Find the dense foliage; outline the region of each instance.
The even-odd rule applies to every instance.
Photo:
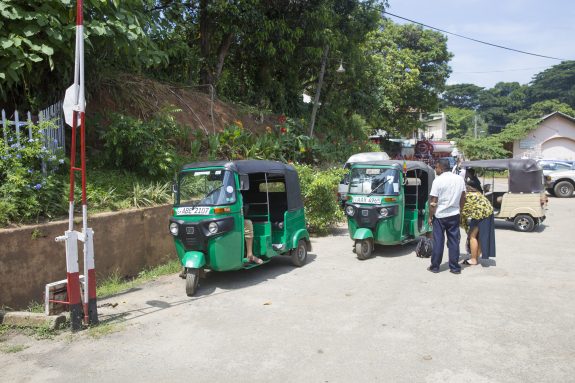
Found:
[[[7,140],[0,141],[0,226],[13,221],[30,221],[42,217],[51,217],[59,214],[67,207],[60,197],[65,187],[62,176],[58,173],[58,169],[64,162],[59,152],[53,153],[46,148],[40,129],[50,129],[51,127],[47,122],[39,126],[32,126],[32,133],[31,137],[22,130],[19,139],[14,132],[8,132]]]
[[[64,91],[73,81],[75,25],[75,0],[45,0],[33,2],[26,2],[11,0],[0,0],[0,75],[0,101],[5,101],[10,107],[19,108],[29,107],[35,109],[61,97]],[[148,34],[153,30],[152,20],[146,12],[142,1],[130,0],[126,1],[108,0],[84,0],[85,11],[86,61],[87,78],[89,82],[98,77],[98,72],[106,67],[129,68],[134,71],[166,62],[166,54],[158,49]]]
[[[304,199],[306,218],[310,226],[311,231],[320,234],[325,234],[334,224],[343,219],[343,212],[336,199],[337,187],[345,172],[342,168],[336,168],[319,171],[307,165],[295,166],[297,168],[302,190],[302,195]]]

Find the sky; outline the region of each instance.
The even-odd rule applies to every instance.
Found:
[[[542,55],[571,60],[575,60],[575,0],[400,0],[389,0],[389,12],[444,30],[495,44]],[[531,56],[488,46],[454,36],[448,35],[448,49],[454,55],[450,63],[453,70],[447,84],[470,83],[489,88],[493,87],[497,82],[518,82],[522,84],[528,84],[536,74],[552,66],[560,63],[560,61]],[[406,23],[404,21],[388,16],[393,22]]]

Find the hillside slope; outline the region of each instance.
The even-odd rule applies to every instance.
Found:
[[[209,93],[199,91],[197,87],[189,87],[158,82],[150,79],[129,74],[120,74],[100,81],[92,99],[88,101],[87,112],[93,115],[113,112],[129,115],[143,119],[147,118],[163,108],[174,107],[181,111],[175,116],[179,122],[195,130],[201,130],[208,134],[218,131],[222,131],[225,127],[235,121],[241,121],[244,128],[254,132],[260,132],[264,130],[265,126],[277,124],[277,116],[267,115],[261,112],[249,111],[250,107],[243,107],[226,103],[214,97],[213,102]]]

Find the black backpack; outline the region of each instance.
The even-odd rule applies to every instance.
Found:
[[[423,258],[427,258],[431,257],[433,248],[433,240],[429,238],[425,237],[420,237],[419,241],[415,250],[417,257]]]

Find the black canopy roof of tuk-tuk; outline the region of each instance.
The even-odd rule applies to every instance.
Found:
[[[352,166],[362,166],[362,167],[371,165],[382,166],[391,166],[398,169],[399,171],[403,171],[404,164],[406,165],[407,171],[420,170],[426,173],[427,177],[427,182],[428,192],[430,192],[432,183],[435,177],[435,172],[433,168],[423,162],[417,161],[390,160],[389,160],[382,160],[378,161],[373,161],[357,163]]]
[[[480,168],[492,170],[509,170],[509,191],[518,193],[535,192],[540,192],[544,190],[543,179],[543,170],[534,159],[495,159],[493,160],[488,160],[466,161],[462,163],[462,167],[467,168]]]
[[[303,208],[304,204],[301,196],[301,192],[298,175],[296,170],[293,166],[278,161],[258,160],[237,160],[235,161],[211,161],[191,163],[183,166],[183,170],[189,169],[213,167],[217,167],[221,166],[226,168],[239,174],[254,174],[258,173],[277,174],[284,174],[287,198],[288,210],[294,210]]]

